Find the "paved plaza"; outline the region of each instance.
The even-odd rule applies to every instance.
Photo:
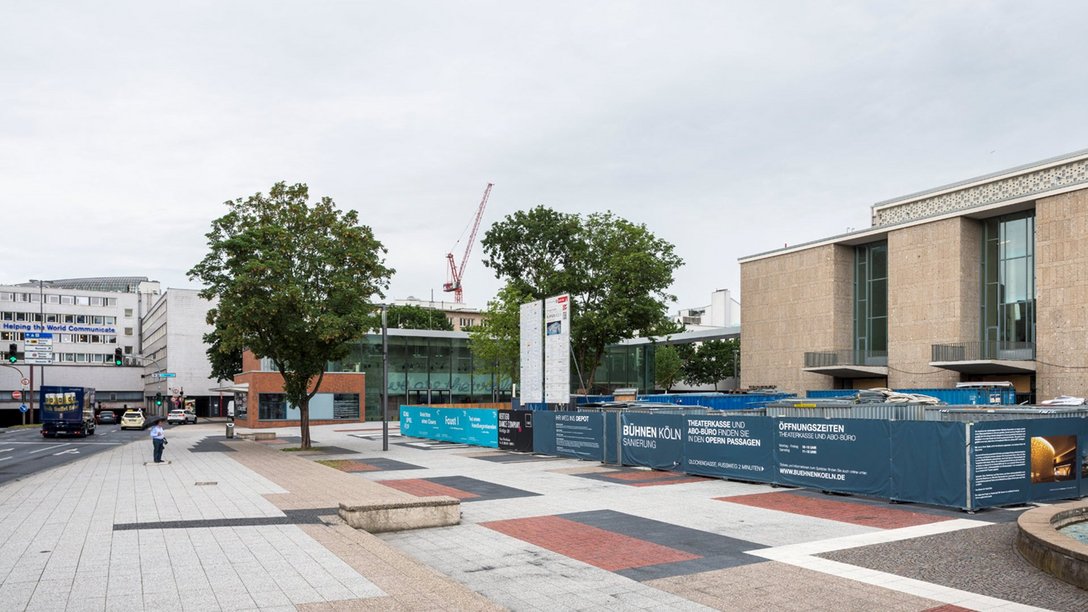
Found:
[[[151,463],[151,441],[139,440],[0,486],[0,610],[788,610],[1086,610],[1088,593],[1037,572],[1011,548],[1019,509],[998,509],[975,514],[837,495],[404,438],[392,426],[389,451],[382,451],[381,423],[313,427],[314,451],[298,452],[298,429],[280,429],[274,441],[226,440],[222,423],[169,428],[164,464]],[[461,525],[373,535],[350,528],[335,515],[338,504],[405,500],[443,494],[461,499]]]

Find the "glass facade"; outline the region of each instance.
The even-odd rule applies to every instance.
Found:
[[[982,357],[989,359],[1034,360],[1035,334],[1035,286],[1034,267],[1035,221],[1034,210],[1025,213],[986,220],[984,225],[982,264]]]
[[[437,333],[433,336],[413,335],[389,335],[388,393],[390,419],[398,418],[398,409],[401,404],[422,405],[445,403],[478,403],[511,400],[511,381],[477,366],[468,347],[468,339]],[[354,343],[350,354],[342,360],[330,365],[329,372],[363,372],[367,373],[366,398],[366,420],[381,420],[382,413],[380,393],[382,369],[382,340],[380,334],[372,334]]]
[[[887,365],[887,328],[888,312],[887,303],[888,275],[888,251],[886,242],[872,244],[855,247],[854,316],[854,343],[855,363],[859,365]]]

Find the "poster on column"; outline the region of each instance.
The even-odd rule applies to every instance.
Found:
[[[1081,497],[1081,475],[1088,450],[1078,445],[1078,438],[1088,434],[1088,420],[1079,418],[1065,419],[1037,419],[1029,422],[1030,441],[1029,446],[1029,457],[1031,484],[1029,501],[1054,501]]]
[[[543,304],[540,300],[520,305],[520,398],[522,405],[533,403],[540,403],[544,402],[543,381],[543,354],[542,331]]]
[[[551,404],[568,404],[570,397],[570,295],[564,294],[544,299],[544,402]]]
[[[778,480],[782,483],[819,489],[857,493],[881,497],[890,497],[890,424],[885,420],[851,419],[791,419],[777,419],[774,454],[778,468]]]
[[[1018,420],[973,423],[971,431],[971,508],[992,507],[1023,503],[1028,500],[1028,421]]]
[[[649,467],[660,470],[679,470],[683,464],[683,417],[679,415],[662,415],[631,413],[624,412],[621,416],[622,431],[621,438],[623,464]]]
[[[685,417],[684,448],[684,471],[691,474],[765,482],[773,481],[773,444],[774,438],[773,419],[759,416],[723,416],[701,415]]]

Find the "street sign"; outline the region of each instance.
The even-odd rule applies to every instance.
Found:
[[[25,404],[21,404],[19,408],[19,409],[22,413],[26,413],[28,410],[28,406]]]
[[[157,376],[161,378],[172,378],[176,377],[176,373],[168,372],[159,372],[161,373],[157,373]]]
[[[49,351],[41,350],[40,348],[36,350],[26,351],[24,354],[26,359],[46,359],[52,362],[53,358],[53,353],[50,349]]]
[[[14,390],[11,392],[11,396],[13,400],[20,400],[22,397],[22,392],[18,390]]]
[[[52,346],[53,342],[53,333],[44,333],[26,332],[24,335],[24,342],[26,346],[33,346],[37,347],[42,346]]]
[[[28,386],[30,381],[29,380],[28,378],[22,378],[21,381],[20,380],[22,386]]]
[[[52,357],[52,353],[48,353],[47,357],[43,357],[33,358],[27,357],[24,362],[31,365],[50,365],[54,363],[54,359]]]

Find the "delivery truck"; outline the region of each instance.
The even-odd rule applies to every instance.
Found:
[[[41,431],[42,437],[54,437],[61,435],[86,437],[95,433],[95,418],[94,414],[95,390],[91,388],[59,386],[42,386],[39,392],[42,427]]]

